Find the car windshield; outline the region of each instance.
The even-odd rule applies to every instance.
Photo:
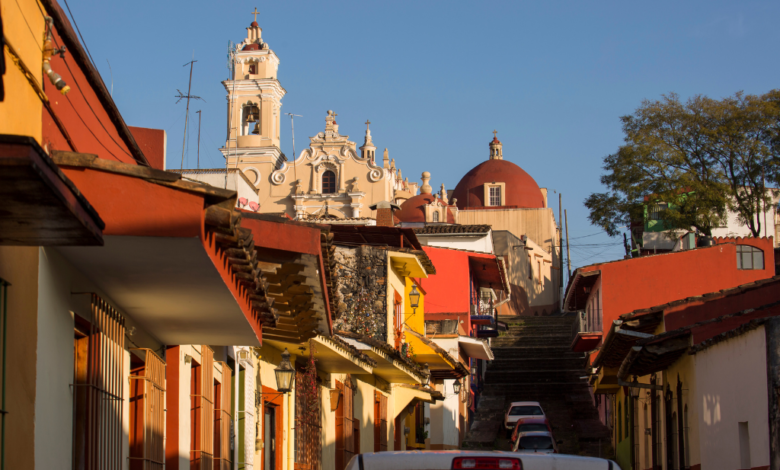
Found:
[[[518,429],[518,432],[522,432],[543,431],[549,431],[547,425],[543,424],[521,424]]]
[[[516,406],[511,409],[509,413],[510,416],[543,416],[543,413],[540,407],[531,405],[532,406]]]
[[[518,446],[518,449],[535,450],[548,450],[553,449],[553,444],[552,440],[550,436],[525,436],[520,439]]]

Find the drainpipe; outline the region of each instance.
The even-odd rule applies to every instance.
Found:
[[[285,394],[287,403],[288,414],[287,439],[288,454],[287,461],[288,463],[287,470],[294,470],[294,450],[293,446],[295,417],[293,408],[294,406],[294,400],[291,400],[291,396],[295,393],[295,389],[297,385],[293,381],[293,387],[291,391]],[[295,357],[291,355],[290,363],[295,364]]]

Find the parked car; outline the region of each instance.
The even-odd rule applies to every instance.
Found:
[[[518,453],[495,451],[420,451],[367,453],[354,456],[347,465],[346,470],[509,470],[620,470],[619,466],[613,461],[597,458],[568,455],[536,453]]]
[[[512,402],[509,407],[505,415],[504,422],[504,427],[508,438],[510,437],[517,420],[523,418],[536,417],[546,417],[544,412],[539,402],[531,401],[523,401],[521,402]]]
[[[513,445],[516,440],[518,433],[536,431],[547,431],[552,433],[553,431],[548,419],[545,417],[541,417],[537,418],[522,418],[517,420],[513,431],[510,438]]]
[[[555,441],[551,432],[545,431],[532,431],[518,434],[517,439],[514,443],[512,450],[515,452],[530,453],[559,453],[558,444],[562,441]]]

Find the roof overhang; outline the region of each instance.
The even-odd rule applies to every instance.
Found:
[[[432,404],[439,400],[443,399],[442,393],[419,386],[413,386],[400,384],[392,387],[393,406],[393,419],[397,418],[406,408],[417,403],[427,403]]]
[[[339,335],[338,337],[369,357],[375,362],[373,369],[373,374],[392,384],[421,384],[423,378],[420,372],[416,371],[411,367],[378,346],[381,343],[364,338],[360,340]]]
[[[79,190],[43,150],[33,138],[25,136],[9,135],[0,135],[0,200],[2,204],[0,211],[0,245],[37,246],[68,246],[81,245],[94,246],[103,244],[102,230],[105,226],[99,215]]]
[[[594,350],[600,345],[603,333],[601,332],[578,332],[572,342],[571,349],[574,352],[581,352],[579,353],[588,352]]]
[[[584,309],[589,296],[589,290],[596,282],[601,274],[601,270],[592,270],[583,272],[578,269],[571,280],[567,291],[564,304],[566,311],[576,311]]]
[[[264,330],[264,342],[268,343],[281,350],[285,348],[302,356],[310,354],[312,344],[314,348],[313,355],[316,361],[317,369],[332,374],[336,373],[361,375],[366,374],[371,375],[374,371],[374,362],[364,352],[337,338],[319,335],[311,339],[311,344],[307,341],[302,343],[277,341],[268,339]]]
[[[460,378],[468,375],[468,369],[445,350],[430,339],[420,334],[409,328],[404,331],[413,337],[407,339],[414,349],[415,361],[420,364],[427,363],[431,373],[431,377],[437,379],[443,379]]]
[[[100,289],[99,295],[104,295],[122,311],[130,316],[145,330],[164,344],[260,345],[259,339],[230,288],[225,282],[199,238],[119,236],[104,236],[104,247],[60,247],[56,248],[69,262]],[[72,292],[81,292],[80,282],[74,278],[70,288]]]
[[[604,365],[608,367],[619,367],[630,350],[638,341],[652,337],[652,333],[660,323],[662,312],[658,312],[651,315],[646,315],[631,321],[616,320],[612,322],[597,356],[593,362],[593,366],[598,367]]]
[[[591,376],[591,385],[592,383],[594,393],[611,394],[616,393],[620,387],[618,383],[617,374],[618,370],[617,368],[601,367],[595,375]]]
[[[390,264],[406,277],[421,278],[427,278],[428,274],[426,269],[420,261],[417,255],[413,253],[405,252],[389,251]]]
[[[490,360],[494,360],[494,355],[489,345],[484,341],[466,336],[459,336],[458,341],[459,345],[468,357],[475,359]]]

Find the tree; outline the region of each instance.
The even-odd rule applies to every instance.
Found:
[[[643,218],[646,206],[656,207],[663,202],[668,204],[657,213],[668,233],[694,229],[707,235],[725,219],[728,209],[736,213],[740,222],[746,225],[754,236],[759,236],[762,227],[760,215],[773,200],[765,182],[780,182],[780,91],[774,90],[761,96],[736,94],[721,101],[698,95],[683,104],[675,93],[656,101],[644,101],[634,114],[621,117],[626,142],[616,152],[604,158],[604,171],[601,180],[608,192],[591,194],[585,201],[591,223],[602,228],[611,236],[617,236],[623,227]]]

